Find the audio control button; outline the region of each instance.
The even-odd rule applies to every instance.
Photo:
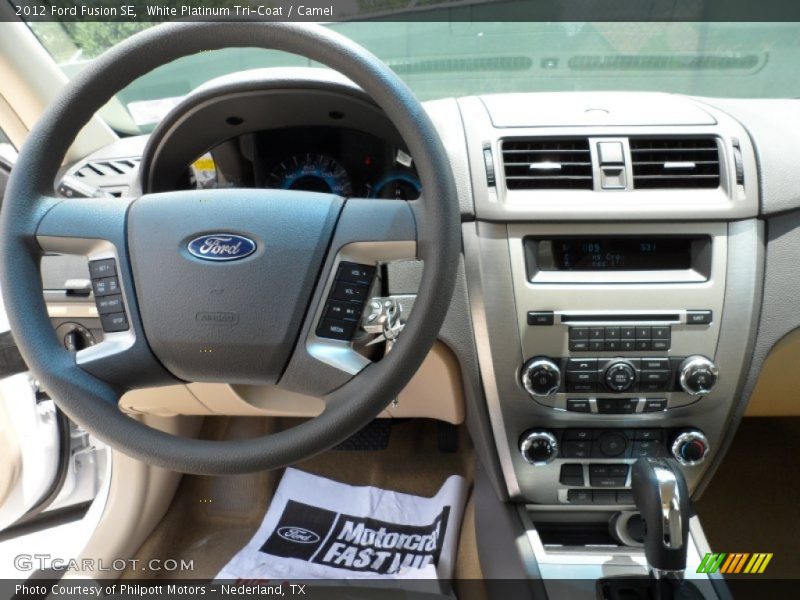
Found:
[[[636,380],[636,372],[631,364],[623,362],[614,363],[606,369],[604,380],[607,387],[611,390],[619,393],[627,391],[632,387]]]

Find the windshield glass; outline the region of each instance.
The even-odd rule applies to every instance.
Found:
[[[488,22],[445,20],[422,22],[340,22],[327,25],[369,49],[399,74],[422,100],[453,96],[505,92],[589,90],[634,90],[663,91],[705,96],[786,98],[800,96],[800,79],[795,75],[800,56],[800,23],[718,23],[676,22],[668,23]],[[102,115],[119,131],[136,133],[149,130],[181,98],[207,80],[239,70],[264,67],[312,65],[308,60],[281,53],[252,49],[234,49],[200,54],[166,65],[129,85]],[[105,49],[152,24],[146,23],[30,23],[32,30],[69,77],[74,74]]]

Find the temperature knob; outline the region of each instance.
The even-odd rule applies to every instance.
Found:
[[[520,451],[526,462],[534,466],[542,466],[551,463],[558,456],[558,442],[555,436],[549,431],[533,431],[524,435],[520,443]]]
[[[521,380],[523,385],[530,395],[536,397],[544,397],[549,396],[557,392],[560,386],[561,380],[561,372],[559,366],[547,357],[535,357],[526,362],[523,366],[521,372]]]
[[[687,358],[681,363],[679,381],[681,386],[685,392],[693,396],[700,396],[710,393],[718,378],[718,370],[715,364],[709,359],[703,356],[695,355]]]
[[[697,430],[690,430],[680,433],[675,439],[671,447],[671,452],[674,458],[683,466],[692,466],[701,463],[704,459],[709,449],[709,444],[707,439],[701,431]]]

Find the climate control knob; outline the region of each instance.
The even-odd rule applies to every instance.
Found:
[[[683,466],[693,466],[702,463],[709,449],[709,444],[707,439],[701,431],[697,430],[689,430],[681,433],[674,440],[671,447],[671,452],[674,458]]]
[[[715,364],[709,359],[700,355],[695,355],[686,358],[681,364],[679,371],[679,381],[681,386],[685,392],[693,396],[700,396],[710,393],[718,378],[718,370]]]
[[[636,372],[632,365],[626,362],[617,362],[610,365],[605,372],[605,383],[608,388],[614,392],[621,393],[630,389],[636,381]]]
[[[551,463],[558,456],[558,442],[554,434],[548,431],[539,430],[526,433],[522,438],[520,442],[520,451],[525,461],[534,466],[542,466]]]
[[[543,357],[534,357],[525,363],[521,370],[521,380],[523,385],[530,395],[536,397],[544,397],[549,396],[557,392],[561,383],[561,372],[559,366],[549,358]]]

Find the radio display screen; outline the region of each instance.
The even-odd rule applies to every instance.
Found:
[[[692,268],[692,244],[701,238],[655,236],[641,237],[562,237],[539,240],[538,259],[539,268],[543,270],[568,271],[641,271],[664,270],[686,270]]]

